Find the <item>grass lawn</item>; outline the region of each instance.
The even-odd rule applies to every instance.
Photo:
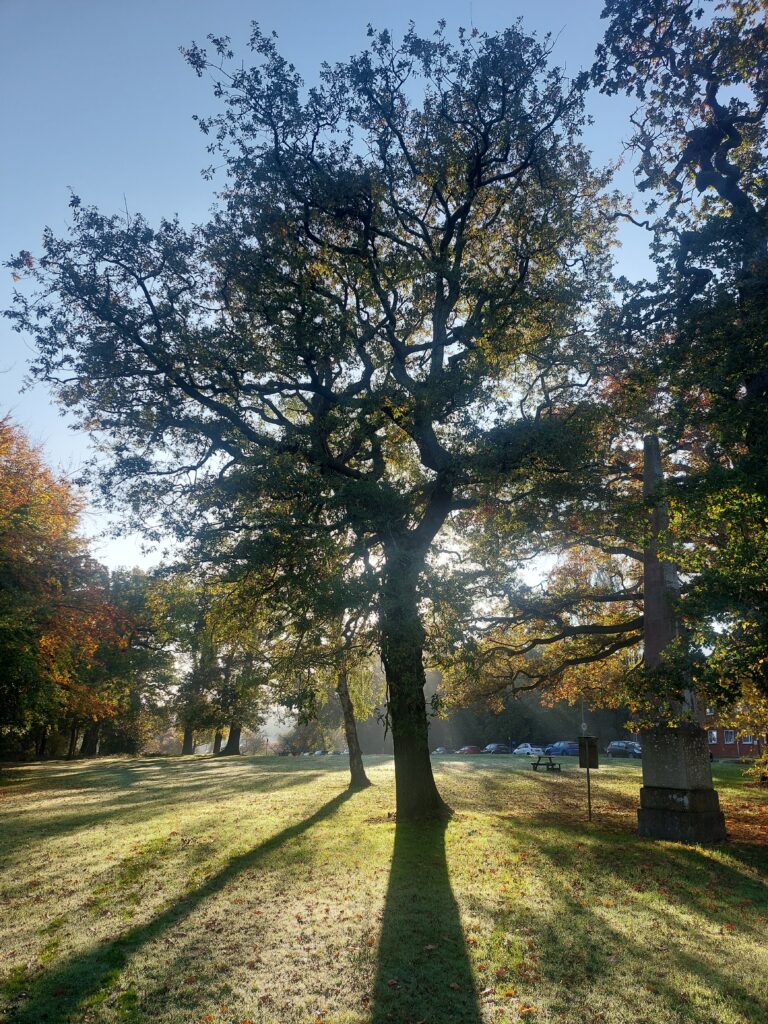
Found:
[[[633,834],[640,773],[637,763],[611,762],[594,774],[595,821],[587,824],[583,773],[571,765],[560,776],[529,771],[527,758],[436,758],[438,785],[457,815],[446,825],[398,827],[387,816],[394,802],[392,761],[382,758],[365,759],[375,788],[349,796],[343,758],[117,759],[3,769],[0,778],[0,1019],[28,1024],[91,1022],[230,1024],[384,1024],[472,1024],[526,1021],[568,1024],[768,1022],[768,793],[742,781],[738,767],[714,766],[733,841],[713,850],[643,841]]]

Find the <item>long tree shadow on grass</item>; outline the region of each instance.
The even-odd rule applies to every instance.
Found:
[[[145,824],[154,817],[166,812],[173,797],[178,804],[195,799],[198,793],[204,794],[206,799],[221,800],[246,792],[256,793],[268,790],[273,793],[315,782],[320,776],[319,772],[295,773],[254,779],[238,779],[239,786],[225,780],[208,782],[204,780],[179,787],[179,792],[175,794],[168,788],[124,791],[118,790],[118,796],[103,807],[96,803],[84,810],[75,804],[71,809],[55,815],[45,809],[36,814],[29,811],[5,824],[0,816],[4,828],[0,830],[0,861],[10,863],[11,856],[17,852],[22,855],[30,841],[60,840],[71,834],[119,818],[121,826],[128,828],[135,818]],[[126,799],[122,792],[137,794]]]
[[[544,818],[533,826],[518,826],[516,838],[555,869],[547,872],[549,904],[532,903],[526,910],[526,923],[537,937],[537,953],[531,964],[533,973],[544,977],[548,991],[568,994],[568,1000],[550,1007],[552,1013],[587,1012],[594,998],[594,986],[616,977],[612,995],[613,1007],[603,1006],[606,1016],[619,1013],[624,1020],[643,1019],[649,1011],[655,1020],[673,1020],[684,1024],[699,1024],[703,1020],[763,1020],[766,1006],[761,996],[762,982],[748,963],[739,963],[729,951],[722,925],[750,935],[757,945],[760,938],[761,911],[768,906],[768,882],[764,862],[760,872],[742,872],[756,863],[748,850],[744,862],[731,847],[722,847],[722,854],[735,864],[712,858],[705,849],[644,841],[632,836],[615,837],[584,824],[554,827]],[[627,901],[623,912],[605,911],[622,898]],[[589,880],[595,876],[602,881],[598,892]],[[728,1007],[729,1017],[720,1016],[717,1007]],[[623,926],[634,917],[630,930]],[[747,905],[752,921],[746,921]]]
[[[311,816],[284,829],[247,852],[236,856],[204,883],[152,919],[125,932],[118,937],[84,953],[67,959],[53,969],[23,985],[24,996],[11,1011],[8,1020],[18,1024],[66,1024],[79,1007],[97,1002],[115,986],[126,963],[135,952],[184,920],[206,900],[216,895],[241,873],[256,866],[282,847],[332,815],[355,793],[350,790],[345,790],[323,805]]]
[[[385,1024],[390,1021],[405,1024],[427,1021],[431,1024],[480,1024],[481,1016],[458,908],[451,887],[445,849],[446,822],[436,822],[418,825],[398,823],[396,827],[393,855],[383,918],[371,1015],[371,1024]]]

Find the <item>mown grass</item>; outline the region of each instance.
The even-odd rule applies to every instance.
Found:
[[[532,773],[526,759],[444,758],[435,762],[440,788],[457,813],[448,823],[419,827],[393,823],[393,768],[388,758],[366,759],[375,788],[349,795],[342,759],[180,758],[171,760],[108,760],[7,769],[0,775],[0,1014],[15,1024],[187,1024],[385,1024],[481,1024],[520,1021],[601,1024],[736,1024],[768,1021],[768,795],[744,781],[737,766],[715,766],[732,841],[712,850],[643,841],[633,833],[640,774],[638,764],[612,763],[595,774],[595,821],[586,823],[583,773],[570,765],[560,776]]]

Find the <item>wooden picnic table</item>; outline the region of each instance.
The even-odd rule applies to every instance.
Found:
[[[538,755],[536,760],[531,762],[531,766],[535,771],[542,767],[549,771],[561,771],[561,763],[555,761],[551,755]]]

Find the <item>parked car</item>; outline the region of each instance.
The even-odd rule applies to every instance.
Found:
[[[445,755],[453,752],[448,748],[441,746],[436,748],[432,753],[438,755]]]
[[[323,749],[319,749],[314,752],[314,756],[325,756],[328,752]]]
[[[614,740],[608,746],[605,752],[608,757],[619,757],[634,758],[638,759],[642,757],[642,748],[640,744],[635,741],[627,740]]]
[[[488,754],[497,755],[510,753],[510,747],[502,743],[490,743],[483,750],[483,754]]]
[[[523,743],[516,747],[512,752],[514,755],[531,756],[540,756],[544,754],[543,748],[538,746],[534,746],[528,743]]]
[[[461,748],[456,752],[459,754],[463,754],[472,755],[481,754],[482,750],[477,746],[472,745],[468,745]]]
[[[559,757],[566,756],[578,756],[579,752],[578,742],[574,741],[558,741],[545,747],[544,752],[546,755]]]

